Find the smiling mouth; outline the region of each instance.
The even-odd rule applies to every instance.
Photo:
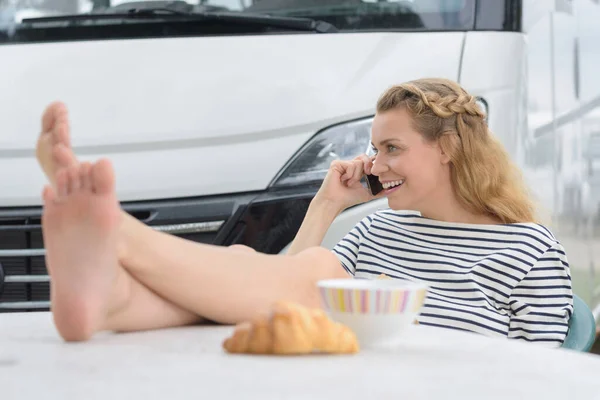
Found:
[[[388,189],[389,189],[400,186],[404,183],[404,180],[397,180],[399,181],[394,181],[390,182],[382,183],[383,188],[387,190]]]

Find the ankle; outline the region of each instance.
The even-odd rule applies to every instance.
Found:
[[[133,287],[134,281],[132,277],[125,269],[119,268],[115,278],[114,287],[111,294],[111,298],[106,310],[104,319],[101,325],[101,330],[114,330],[113,321],[121,315],[123,311],[129,308],[133,294]]]

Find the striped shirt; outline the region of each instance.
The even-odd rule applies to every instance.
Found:
[[[364,218],[332,249],[348,273],[357,278],[375,278],[382,274],[395,278],[423,282],[429,285],[429,291],[418,318],[420,324],[541,343],[553,347],[561,346],[567,332],[569,319],[573,311],[571,277],[565,251],[550,231],[542,225],[531,223],[492,225],[479,225],[438,221],[425,218],[415,211],[384,210]]]

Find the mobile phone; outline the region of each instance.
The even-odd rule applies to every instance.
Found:
[[[381,192],[383,189],[383,187],[377,176],[371,174],[367,174],[366,177],[366,182],[369,189],[372,195],[374,196]]]

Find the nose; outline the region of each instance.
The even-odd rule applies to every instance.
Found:
[[[378,159],[378,157],[373,155],[372,159],[372,163],[371,174],[378,176],[385,172],[389,169],[382,160]]]

